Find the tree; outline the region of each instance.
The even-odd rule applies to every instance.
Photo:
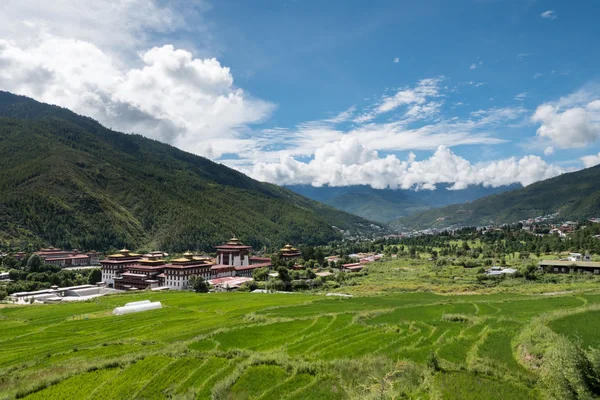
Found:
[[[43,263],[41,257],[37,255],[31,255],[28,260],[27,263],[27,268],[29,272],[38,272],[40,269]]]
[[[288,269],[285,267],[280,267],[277,269],[278,275],[279,273],[279,278],[281,281],[288,282],[291,280],[290,277]]]
[[[279,253],[275,254],[274,253],[271,257],[271,262],[272,266],[276,268],[282,265],[284,265],[284,263]]]
[[[194,292],[199,293],[207,293],[209,290],[209,286],[208,282],[204,280],[204,278],[200,276],[192,276],[189,280],[188,287],[192,289]]]
[[[9,270],[15,268],[17,268],[18,261],[13,257],[11,256],[7,256],[2,260],[2,264],[5,269]]]
[[[102,281],[102,273],[100,269],[99,268],[95,268],[90,271],[88,278],[88,283],[93,285],[97,283]]]
[[[259,268],[254,270],[253,273],[253,279],[256,281],[265,281],[268,279],[269,269],[265,267],[263,268]]]

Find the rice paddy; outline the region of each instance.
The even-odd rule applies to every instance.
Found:
[[[596,294],[567,294],[551,296],[502,294],[482,295],[440,295],[422,292],[346,298],[328,298],[316,294],[172,293],[140,293],[102,297],[86,303],[6,307],[0,310],[0,399],[156,399],[171,398],[264,399],[427,398],[467,399],[496,398],[545,398],[545,389],[538,382],[538,371],[529,364],[517,339],[536,318],[544,317],[544,326],[555,333],[587,348],[600,345],[600,336],[589,322],[600,318],[600,297]],[[162,302],[164,309],[113,317],[112,309],[125,303],[144,299]]]

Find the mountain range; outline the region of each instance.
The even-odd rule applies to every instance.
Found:
[[[368,234],[379,227],[362,218],[333,208],[272,184],[258,182],[230,168],[140,135],[119,133],[104,127],[92,119],[78,115],[66,109],[42,103],[6,92],[0,92],[0,236],[0,246],[18,248],[53,245],[58,247],[102,250],[126,246],[136,249],[161,249],[170,251],[207,250],[235,235],[254,247],[277,247],[288,242],[296,244],[322,244],[349,235]]]
[[[367,219],[383,223],[388,223],[401,217],[415,214],[428,209],[454,204],[469,202],[487,196],[500,193],[522,187],[520,184],[516,184],[494,188],[481,185],[472,185],[462,190],[448,190],[451,184],[439,184],[435,190],[419,190],[387,189],[379,190],[366,186],[331,187],[327,186],[315,187],[308,185],[297,185],[285,186],[290,190],[312,199],[319,201],[341,210],[358,215]]]
[[[410,229],[441,228],[456,226],[481,226],[506,223],[511,223],[535,217],[558,213],[558,219],[563,220],[571,219],[575,220],[600,216],[600,165],[575,172],[565,174],[546,180],[534,183],[526,187],[482,198],[467,204],[458,204],[436,209],[429,210],[409,216],[400,218],[390,223],[390,227],[401,230]]]

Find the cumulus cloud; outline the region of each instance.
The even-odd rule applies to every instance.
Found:
[[[393,63],[399,63],[399,57],[395,57],[393,60]]]
[[[228,165],[248,169],[250,165],[257,161],[268,162],[276,162],[283,157],[312,157],[318,149],[331,143],[340,141],[344,138],[353,138],[359,141],[366,149],[391,152],[410,150],[434,150],[440,145],[449,146],[472,145],[491,145],[505,143],[504,139],[495,137],[489,132],[511,121],[519,119],[528,111],[522,107],[492,108],[472,112],[467,119],[452,118],[445,120],[437,116],[430,121],[413,125],[414,118],[408,112],[391,122],[378,123],[372,122],[356,126],[340,128],[336,123],[348,121],[357,109],[353,107],[335,117],[317,121],[305,122],[293,128],[272,128],[253,133],[256,146],[253,151],[246,153],[236,161],[227,160]],[[420,113],[426,112],[419,109]]]
[[[84,1],[60,0],[5,0],[1,3],[3,11],[0,15],[0,38],[9,38],[24,46],[32,45],[40,41],[40,34],[80,40],[94,44],[104,50],[108,49],[129,51],[145,44],[151,34],[157,32],[169,32],[186,24],[181,14],[161,5],[156,0],[106,0]]]
[[[401,160],[392,154],[381,158],[377,151],[368,149],[355,138],[344,137],[339,141],[327,144],[315,152],[314,158],[308,162],[301,162],[289,156],[282,156],[278,163],[257,162],[249,173],[257,179],[280,184],[310,184],[314,186],[328,185],[333,186],[360,185],[369,185],[377,189],[389,188],[416,189],[433,189],[438,183],[451,183],[454,190],[463,189],[472,184],[481,184],[495,187],[518,182],[524,185],[528,185],[536,181],[549,178],[565,172],[562,168],[548,164],[539,157],[530,155],[520,159],[512,158],[484,163],[474,164],[455,154],[445,146],[439,146],[430,158],[418,161],[412,152],[406,160]]]
[[[242,136],[248,125],[261,121],[269,115],[274,106],[267,102],[252,98],[240,88],[236,87],[230,70],[214,58],[195,58],[190,51],[177,49],[172,45],[155,46],[139,52],[131,51],[136,56],[130,60],[107,47],[102,47],[104,35],[124,42],[124,47],[140,45],[140,31],[168,29],[175,16],[150,1],[130,0],[92,2],[89,7],[65,1],[57,1],[57,10],[65,12],[67,17],[52,14],[54,9],[40,1],[41,10],[33,11],[31,27],[37,33],[35,41],[24,40],[0,27],[0,32],[9,38],[0,39],[0,88],[46,102],[63,106],[96,119],[107,126],[126,132],[136,132],[211,158],[216,158],[225,153],[250,148],[253,144]],[[9,2],[6,15],[19,16],[23,7],[20,2]],[[89,28],[77,30],[69,24],[70,19],[89,22]]]
[[[597,165],[600,164],[600,153],[599,153],[595,155],[590,155],[581,157],[581,160],[586,168],[589,168]]]
[[[554,154],[554,147],[550,146],[547,146],[544,150],[544,155],[550,155]]]
[[[549,19],[553,20],[557,18],[556,13],[552,10],[548,10],[541,13],[540,16],[545,19]]]
[[[539,106],[532,117],[532,121],[541,124],[537,131],[538,136],[549,139],[557,146],[561,148],[574,148],[583,147],[598,140],[600,136],[600,101],[593,91],[582,90],[555,102],[545,103]]]

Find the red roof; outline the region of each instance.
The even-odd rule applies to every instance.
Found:
[[[163,268],[167,269],[189,269],[203,267],[210,267],[214,264],[207,263],[200,261],[197,262],[193,264],[168,264],[162,265]]]
[[[345,268],[356,267],[361,267],[363,266],[359,263],[350,263],[346,264],[344,264],[341,266]]]
[[[211,266],[211,270],[225,270],[229,269],[233,270],[234,268],[234,266],[228,265],[220,265],[216,264],[218,265],[213,265]]]
[[[270,263],[251,264],[252,265],[242,266],[238,266],[234,267],[236,271],[246,270],[260,268],[266,267],[270,267],[272,264],[269,262]]]
[[[55,257],[49,257],[45,258],[45,261],[52,261],[72,259],[89,259],[89,256],[85,255],[72,255],[74,256]]]
[[[137,258],[130,258],[128,259],[123,259],[109,260],[111,259],[100,260],[100,263],[103,264],[130,264],[139,261],[139,259]]]
[[[132,269],[145,271],[154,272],[158,270],[160,270],[165,266],[163,265],[146,265],[134,264],[136,265],[132,265],[125,267],[127,270]]]
[[[215,246],[216,249],[223,249],[228,250],[226,249],[234,250],[238,250],[249,249],[253,248],[251,246],[239,245],[222,245],[218,246]]]
[[[252,281],[253,279],[252,278],[244,277],[221,277],[223,278],[218,278],[212,279],[208,281],[211,285],[219,285],[228,284],[231,286],[238,286],[243,283],[248,281]]]

